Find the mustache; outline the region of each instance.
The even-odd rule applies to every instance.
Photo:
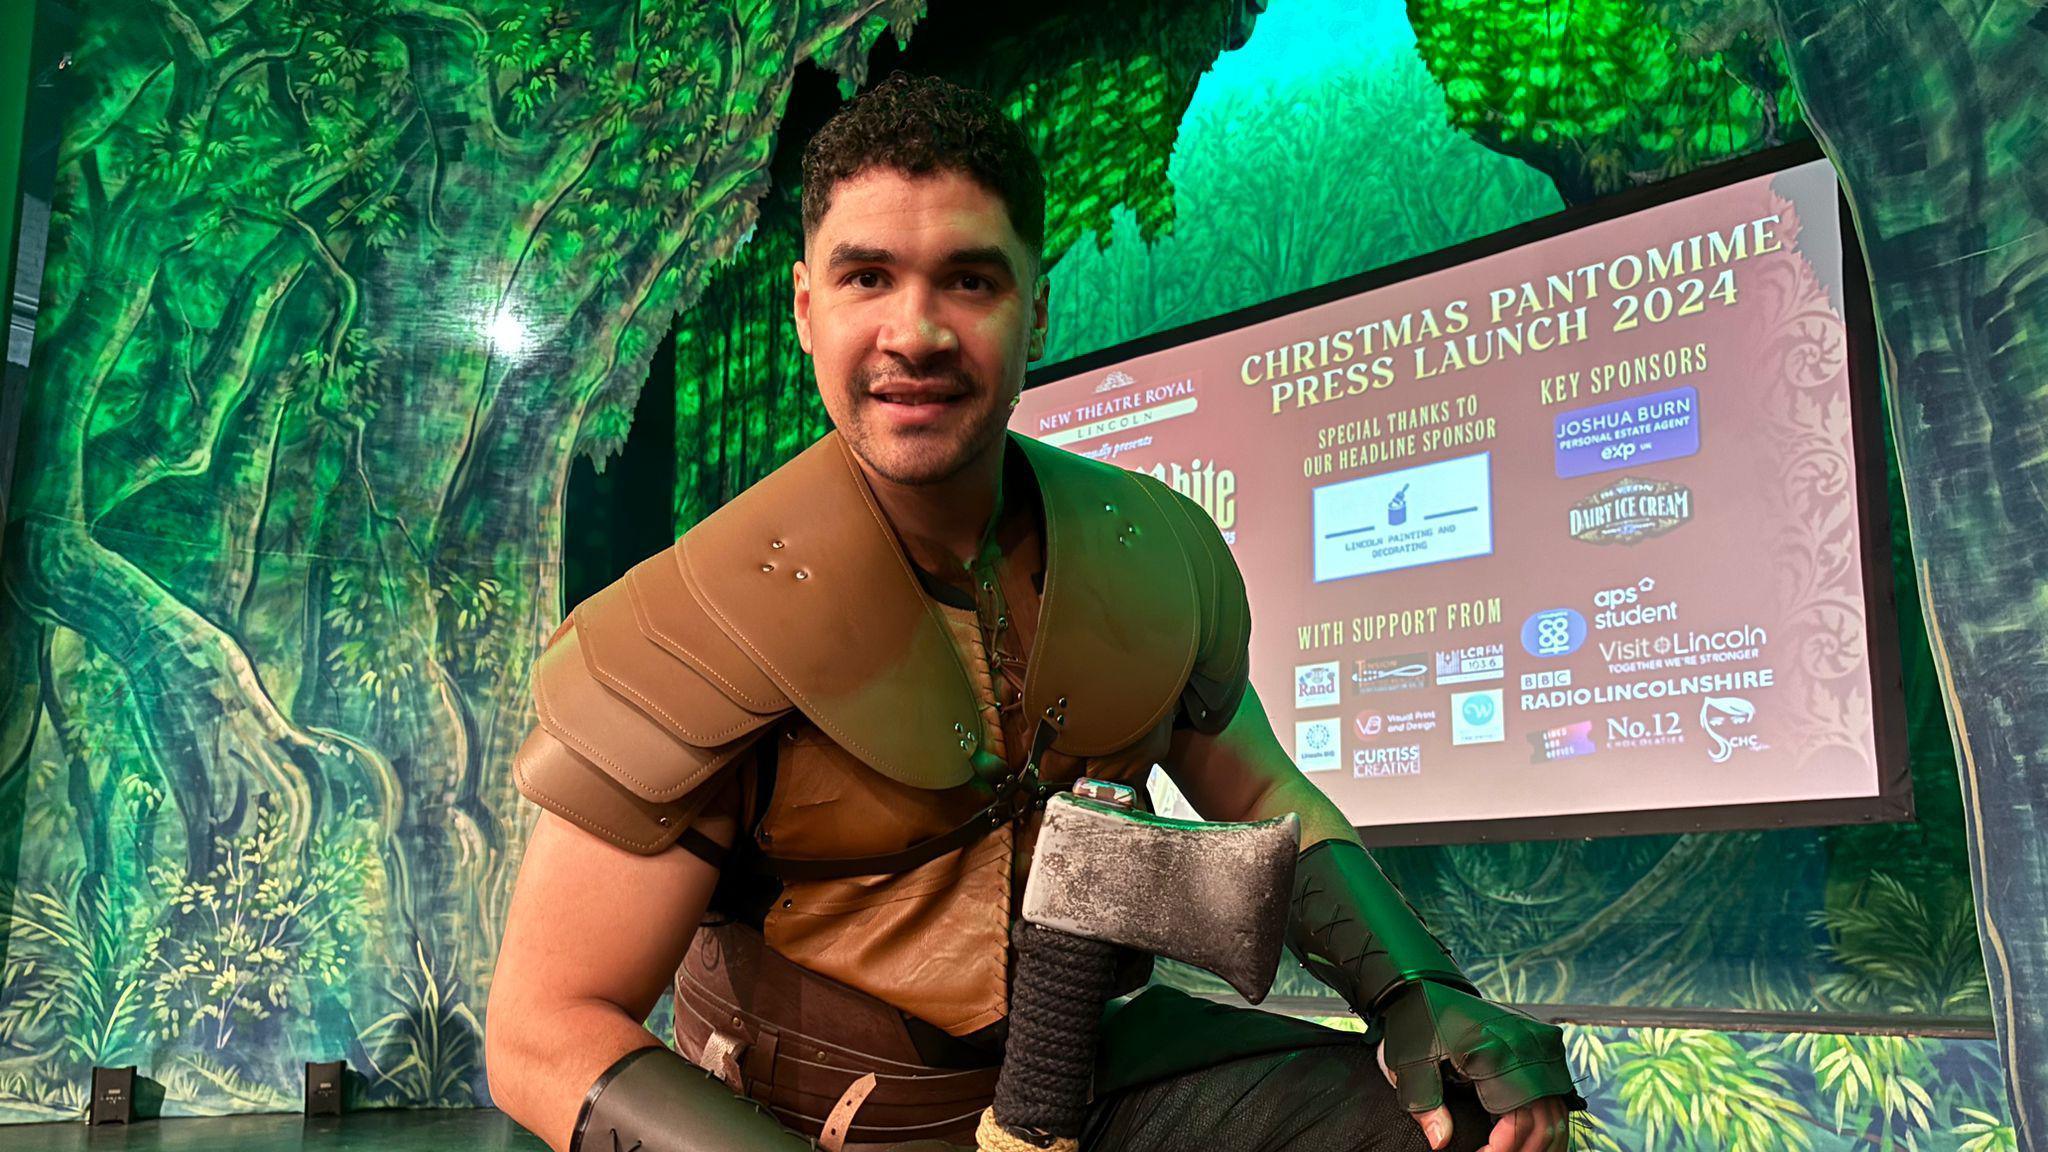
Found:
[[[855,370],[851,381],[857,391],[864,395],[872,393],[875,388],[883,383],[928,384],[943,382],[952,391],[974,394],[983,391],[980,382],[963,368],[956,366],[919,374],[914,374],[891,368],[863,367]]]

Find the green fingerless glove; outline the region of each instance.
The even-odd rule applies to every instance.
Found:
[[[1385,1063],[1395,1075],[1397,1096],[1404,1110],[1424,1112],[1442,1105],[1442,1066],[1449,1063],[1455,1078],[1471,1082],[1483,1108],[1495,1115],[1504,1115],[1546,1096],[1565,1096],[1569,1108],[1582,1111],[1587,1105],[1576,1091],[1565,1056],[1561,1029],[1513,1009],[1493,1004],[1462,990],[1425,980],[1399,990],[1385,1006]]]
[[[1287,945],[1308,970],[1339,993],[1384,1043],[1388,1067],[1397,1073],[1400,1099],[1409,1111],[1426,1111],[1441,1104],[1441,1064],[1448,1063],[1456,1075],[1472,1082],[1484,1108],[1502,1115],[1545,1095],[1565,1096],[1573,1109],[1584,1109],[1565,1060],[1561,1029],[1484,1000],[1363,847],[1347,840],[1329,839],[1311,846],[1298,858]]]

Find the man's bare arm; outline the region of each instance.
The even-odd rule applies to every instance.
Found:
[[[640,1025],[674,977],[715,888],[718,872],[711,864],[680,848],[645,857],[619,849],[550,814],[543,814],[531,836],[515,887],[489,999],[486,1036],[487,1073],[495,1104],[560,1152],[567,1151],[585,1094],[598,1077],[626,1053],[662,1042]],[[700,821],[698,829],[721,845],[730,845],[734,830],[729,819]]]
[[[1301,817],[1301,848],[1332,838],[1359,842],[1354,828],[1327,796],[1303,775],[1279,743],[1254,688],[1247,686],[1241,705],[1226,728],[1212,736],[1189,728],[1175,732],[1164,768],[1185,797],[1206,821],[1254,821],[1295,812]]]

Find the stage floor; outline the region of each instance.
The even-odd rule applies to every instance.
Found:
[[[79,1123],[0,1126],[0,1148],[10,1152],[98,1152],[115,1149],[187,1152],[431,1152],[459,1149],[480,1152],[548,1152],[545,1144],[494,1109],[389,1111],[385,1110],[311,1119],[295,1114],[277,1114],[147,1120],[131,1125],[89,1126]]]

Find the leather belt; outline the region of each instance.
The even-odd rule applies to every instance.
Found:
[[[832,1124],[841,1139],[856,1143],[950,1138],[969,1144],[980,1112],[992,1102],[999,1068],[938,1069],[922,1063],[898,1008],[794,964],[767,947],[757,932],[736,923],[702,927],[676,980],[675,1024],[678,1050],[723,1079],[737,1071],[735,1089],[764,1106],[791,1130],[816,1139]],[[875,1081],[863,1100],[853,1090],[871,1073]]]

